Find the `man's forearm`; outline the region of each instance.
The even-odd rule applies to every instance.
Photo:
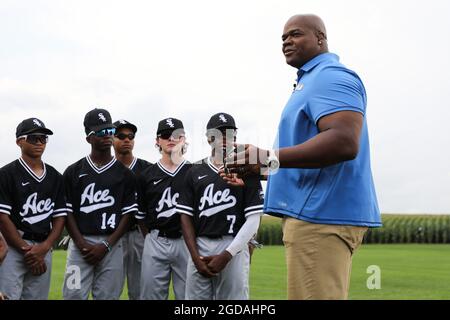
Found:
[[[77,247],[81,250],[81,248],[85,242],[85,240],[83,236],[79,230],[75,219],[72,213],[68,213],[66,220],[66,227],[69,234],[72,239]]]
[[[28,245],[22,238],[17,229],[9,217],[5,214],[0,213],[0,230],[2,233],[4,238],[9,245],[10,246],[14,248],[20,252],[22,252],[22,247],[28,246]]]
[[[57,217],[52,219],[52,229],[49,235],[45,241],[44,241],[46,245],[50,248],[52,247],[54,243],[60,236],[64,228],[66,218],[64,217]]]
[[[191,217],[185,214],[181,214],[180,218],[181,222],[183,237],[193,260],[197,259],[199,256],[199,254],[196,242],[196,237],[192,219]]]
[[[356,156],[353,145],[349,142],[345,135],[334,129],[330,129],[322,132],[304,143],[290,147],[282,148],[278,150],[278,156],[281,168],[320,168],[336,164],[340,162],[354,159]]]
[[[130,215],[128,214],[124,214],[126,215],[123,215],[117,228],[108,238],[107,240],[110,245],[110,246],[114,246],[119,240],[128,230],[130,226]]]

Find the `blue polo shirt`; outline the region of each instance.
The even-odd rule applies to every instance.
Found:
[[[315,57],[299,69],[297,85],[282,113],[274,146],[275,149],[301,144],[319,134],[318,122],[321,117],[337,112],[347,110],[362,113],[364,117],[359,152],[355,159],[319,169],[282,168],[268,179],[264,208],[264,212],[279,215],[284,215],[313,223],[347,225],[374,227],[382,225],[371,171],[368,132],[366,120],[366,94],[364,86],[358,75],[341,64],[337,55],[330,53],[324,53]]]

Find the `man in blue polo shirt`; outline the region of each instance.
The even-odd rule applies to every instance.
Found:
[[[269,175],[265,199],[264,212],[283,217],[283,240],[285,245],[288,276],[288,299],[346,299],[348,295],[352,254],[360,245],[367,228],[382,226],[371,172],[368,133],[366,118],[366,95],[364,86],[358,75],[341,64],[337,55],[328,52],[325,26],[319,17],[312,15],[295,15],[286,22],[282,37],[282,49],[288,64],[298,69],[298,78],[294,90],[281,115],[276,142],[271,152],[248,145],[237,156],[238,160],[246,159],[246,165],[230,164],[230,168],[242,176],[260,170],[263,165],[268,167]],[[258,159],[257,164],[248,165],[250,159]]]

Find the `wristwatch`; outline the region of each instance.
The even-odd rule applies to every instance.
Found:
[[[278,158],[276,155],[274,150],[270,150],[269,153],[269,155],[265,162],[265,165],[268,167],[269,171],[273,171],[276,170],[280,167],[280,163]]]

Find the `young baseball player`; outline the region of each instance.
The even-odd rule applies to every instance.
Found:
[[[180,218],[176,211],[176,206],[180,188],[183,187],[185,174],[191,165],[183,158],[186,148],[185,134],[182,122],[174,118],[168,118],[160,121],[157,128],[156,146],[162,155],[159,161],[147,169],[139,178],[139,183],[142,194],[139,213],[136,217],[145,232],[149,232],[145,238],[145,246],[142,261],[141,284],[141,299],[150,300],[160,300],[168,298],[170,280],[172,280],[175,299],[185,299],[185,284],[188,253],[181,231]]]
[[[140,280],[142,256],[144,245],[144,239],[142,234],[139,229],[134,217],[130,217],[130,229],[125,234],[122,239],[124,255],[124,279],[127,279],[128,296],[130,300],[138,300],[140,297]],[[114,149],[116,159],[131,170],[138,177],[151,163],[133,156],[134,143],[137,129],[135,125],[125,120],[119,120],[113,123],[116,128],[116,132],[114,136]],[[138,188],[138,194],[141,192]]]
[[[9,252],[0,268],[0,291],[10,299],[48,299],[52,261],[52,246],[62,232],[67,212],[64,190],[63,179],[60,173],[41,159],[48,141],[48,135],[54,134],[51,130],[45,127],[44,123],[35,117],[21,121],[16,130],[16,144],[21,148],[21,157],[0,169],[0,229],[9,246]]]
[[[72,239],[69,244],[63,291],[63,299],[88,299],[91,292],[93,299],[119,299],[123,285],[123,250],[121,238],[129,228],[129,216],[137,211],[136,188],[136,183],[134,174],[111,154],[111,150],[115,129],[108,111],[103,109],[94,109],[86,114],[84,121],[87,142],[91,145],[91,153],[67,168],[64,175],[68,205],[72,210],[68,215],[66,227]]]
[[[186,299],[202,300],[221,299],[228,300],[249,298],[248,280],[249,274],[249,261],[248,242],[257,231],[263,206],[263,198],[261,185],[258,178],[247,179],[244,186],[232,186],[219,176],[219,171],[223,166],[224,156],[233,150],[236,134],[235,120],[229,114],[220,113],[212,116],[207,125],[207,137],[212,149],[211,157],[203,160],[201,164],[195,165],[187,172],[185,185],[178,199],[177,210],[181,215],[183,235],[191,256],[188,263],[186,285]]]

